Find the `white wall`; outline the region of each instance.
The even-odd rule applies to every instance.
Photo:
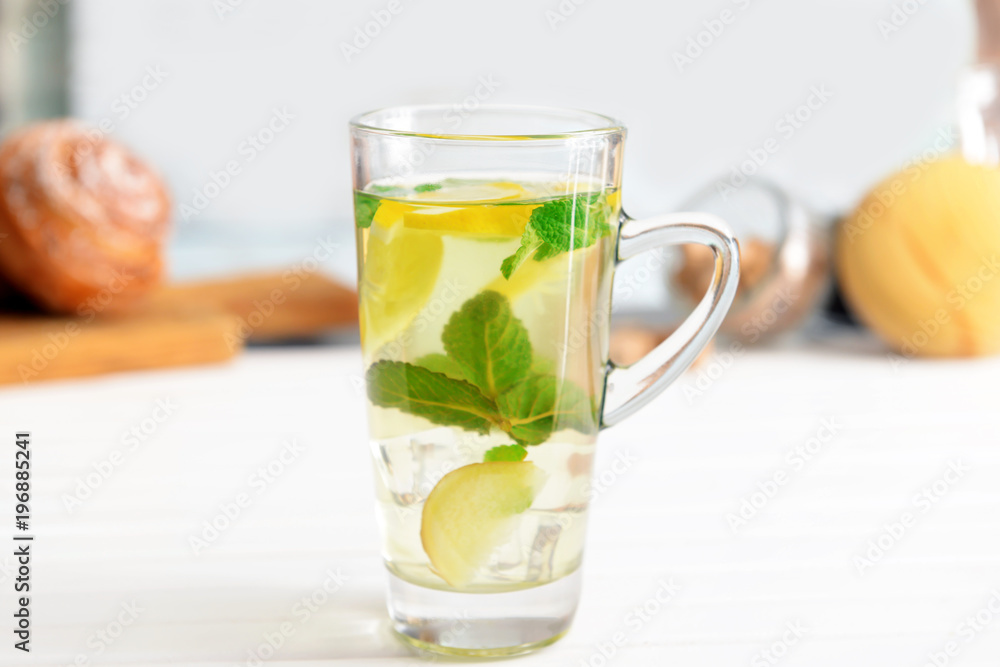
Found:
[[[630,127],[624,200],[634,216],[665,210],[737,164],[772,135],[781,145],[762,171],[796,191],[821,210],[834,212],[850,206],[872,182],[930,141],[951,120],[954,80],[973,52],[970,5],[960,0],[906,0],[919,9],[899,31],[884,38],[877,23],[892,15],[893,0],[714,0],[710,2],[627,0],[563,0],[562,7],[576,10],[553,29],[547,12],[559,10],[559,0],[508,0],[488,3],[465,0],[398,0],[402,9],[366,48],[348,63],[340,47],[389,0],[76,0],[73,106],[77,114],[92,121],[109,118],[115,135],[162,166],[182,204],[230,159],[239,161],[242,173],[185,229],[308,229],[320,224],[345,223],[350,216],[346,121],[357,112],[380,106],[418,102],[462,102],[485,76],[500,83],[491,101],[582,107],[622,117]],[[680,73],[672,55],[726,8],[735,19],[693,64]],[[255,161],[248,162],[238,149],[247,136],[265,126],[275,108],[287,108],[296,118]],[[812,86],[825,86],[834,96],[788,140],[776,130],[775,122],[808,99]],[[150,65],[168,74],[126,118],[120,96],[139,84]],[[217,9],[230,1],[237,7],[220,17]]]

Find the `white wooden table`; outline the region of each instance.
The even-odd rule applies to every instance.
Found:
[[[646,411],[602,435],[596,467],[601,491],[594,502],[586,557],[584,595],[574,628],[564,640],[518,665],[850,666],[924,666],[934,653],[938,665],[998,667],[1000,650],[1000,361],[892,364],[884,354],[851,354],[831,344],[794,351],[752,352],[689,375]],[[32,654],[12,649],[12,549],[0,548],[0,623],[3,665],[174,664],[288,665],[339,664],[374,666],[423,664],[387,632],[357,349],[315,348],[251,351],[231,365],[0,390],[2,541],[12,538],[14,432],[31,430],[33,454]],[[744,499],[756,505],[743,526],[731,527]],[[895,536],[881,536],[883,554],[869,549],[888,525]],[[224,528],[215,536],[202,530],[213,520]]]

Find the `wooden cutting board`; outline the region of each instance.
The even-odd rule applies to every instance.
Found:
[[[357,297],[355,292],[318,273],[290,280],[286,274],[262,274],[231,279],[167,286],[150,296],[141,306],[129,313],[88,317],[61,317],[19,312],[0,313],[0,385],[96,375],[121,371],[220,362],[235,356],[247,341],[264,342],[311,338],[339,327],[353,326],[357,321]]]

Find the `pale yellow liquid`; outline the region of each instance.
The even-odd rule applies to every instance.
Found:
[[[533,209],[572,190],[561,182],[516,182],[521,191],[467,182],[422,194],[403,187],[383,202],[383,213],[400,203],[400,210],[466,211],[471,226],[445,229],[406,228],[393,216],[383,215],[367,229],[358,228],[360,298],[362,303],[362,347],[366,366],[384,358],[412,363],[428,354],[444,352],[440,334],[451,316],[466,301],[487,288],[504,294],[529,333],[536,365],[579,386],[595,400],[594,433],[585,434],[569,429],[557,430],[547,442],[528,448],[528,458],[548,475],[531,508],[516,517],[516,526],[508,540],[498,545],[463,592],[497,592],[538,586],[567,575],[579,567],[584,537],[592,455],[607,356],[607,324],[614,232],[586,248],[570,251],[539,263],[530,258],[507,281],[500,273],[501,262],[519,248],[520,236],[506,220],[526,220]],[[389,568],[403,579],[419,585],[448,590],[446,582],[434,572],[420,540],[421,516],[424,500],[442,476],[461,466],[481,462],[487,449],[512,442],[502,431],[485,435],[431,423],[417,416],[368,404],[385,559]]]

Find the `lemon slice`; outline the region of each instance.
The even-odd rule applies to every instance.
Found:
[[[472,464],[457,469],[444,476],[428,495],[422,512],[421,541],[434,569],[450,586],[459,588],[469,583],[496,547],[507,540],[516,527],[515,517],[529,509],[547,479],[545,473],[530,461],[514,462],[492,462]]]
[[[514,237],[521,237],[534,206],[528,205],[511,205],[499,206],[475,205],[459,207],[433,207],[417,209],[405,212],[403,216],[404,225],[410,229],[432,230],[457,234],[475,234]]]
[[[373,225],[376,225],[383,230],[389,230],[397,224],[403,221],[405,214],[415,210],[416,206],[393,200],[382,200],[373,217]]]
[[[409,229],[400,223],[405,210],[412,207],[385,200],[375,215],[365,249],[366,253],[359,289],[359,308],[361,335],[366,350],[372,352],[403,332],[425,305],[433,292],[441,269],[444,248],[440,235]]]
[[[526,293],[535,288],[541,283],[554,282],[552,289],[559,290],[566,290],[571,274],[571,266],[572,254],[566,253],[540,262],[532,260],[525,262],[509,279],[505,279],[502,275],[493,280],[485,289],[501,293],[513,302]]]

